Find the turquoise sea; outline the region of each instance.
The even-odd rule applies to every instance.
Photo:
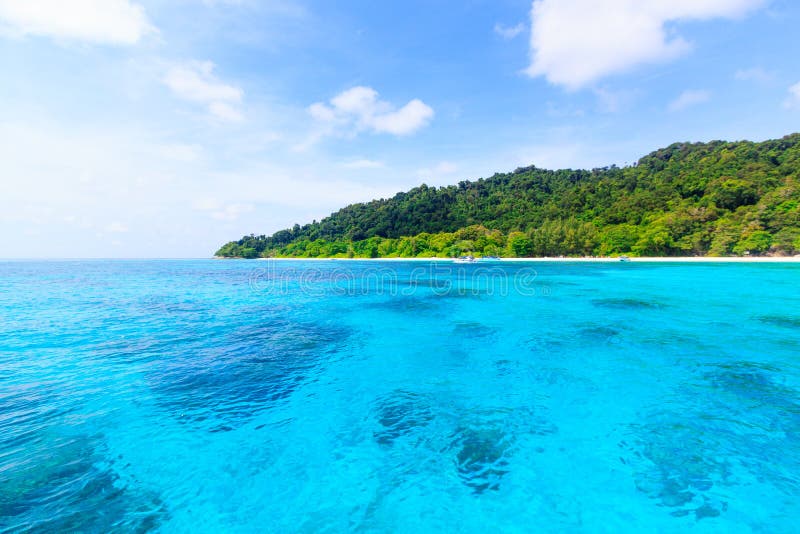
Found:
[[[410,262],[188,261],[0,261],[0,531],[94,532],[442,532],[550,531],[615,532],[796,532],[800,514],[800,264],[496,263],[463,265]]]

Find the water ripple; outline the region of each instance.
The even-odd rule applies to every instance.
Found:
[[[800,507],[800,364],[797,359],[800,268],[763,265],[536,264],[537,282],[559,289],[557,296],[493,292],[447,274],[413,278],[419,263],[378,264],[398,275],[385,283],[375,279],[343,293],[346,282],[370,273],[376,263],[349,263],[350,279],[340,278],[335,264],[288,262],[269,265],[268,288],[252,282],[263,262],[167,261],[0,262],[0,531],[126,532],[131,531],[464,531],[528,529],[663,532],[688,530],[794,532]],[[315,269],[321,272],[303,292],[301,275]],[[524,266],[500,266],[512,277]],[[288,281],[278,292],[275,281]]]

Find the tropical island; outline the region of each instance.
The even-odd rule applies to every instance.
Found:
[[[218,258],[444,258],[464,255],[509,257],[668,256],[789,256],[800,253],[800,133],[774,140],[751,142],[676,143],[647,155],[631,166],[598,168],[590,170],[546,170],[531,166],[487,178],[439,188],[423,185],[390,198],[350,205],[319,221],[265,235],[250,235],[224,245],[215,253]]]

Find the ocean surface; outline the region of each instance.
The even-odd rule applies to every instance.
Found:
[[[192,261],[0,261],[0,531],[138,532],[530,532],[796,532],[800,518],[800,264],[484,263],[465,265],[410,262]]]

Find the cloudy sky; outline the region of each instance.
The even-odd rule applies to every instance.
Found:
[[[542,167],[592,167],[632,162],[647,152],[675,141],[723,139],[764,140],[800,130],[800,4],[791,0],[411,0],[400,1],[349,0],[0,0],[0,257],[209,257],[221,243],[251,233],[266,233],[324,216],[347,203],[384,197],[420,184],[444,185],[533,164]]]

